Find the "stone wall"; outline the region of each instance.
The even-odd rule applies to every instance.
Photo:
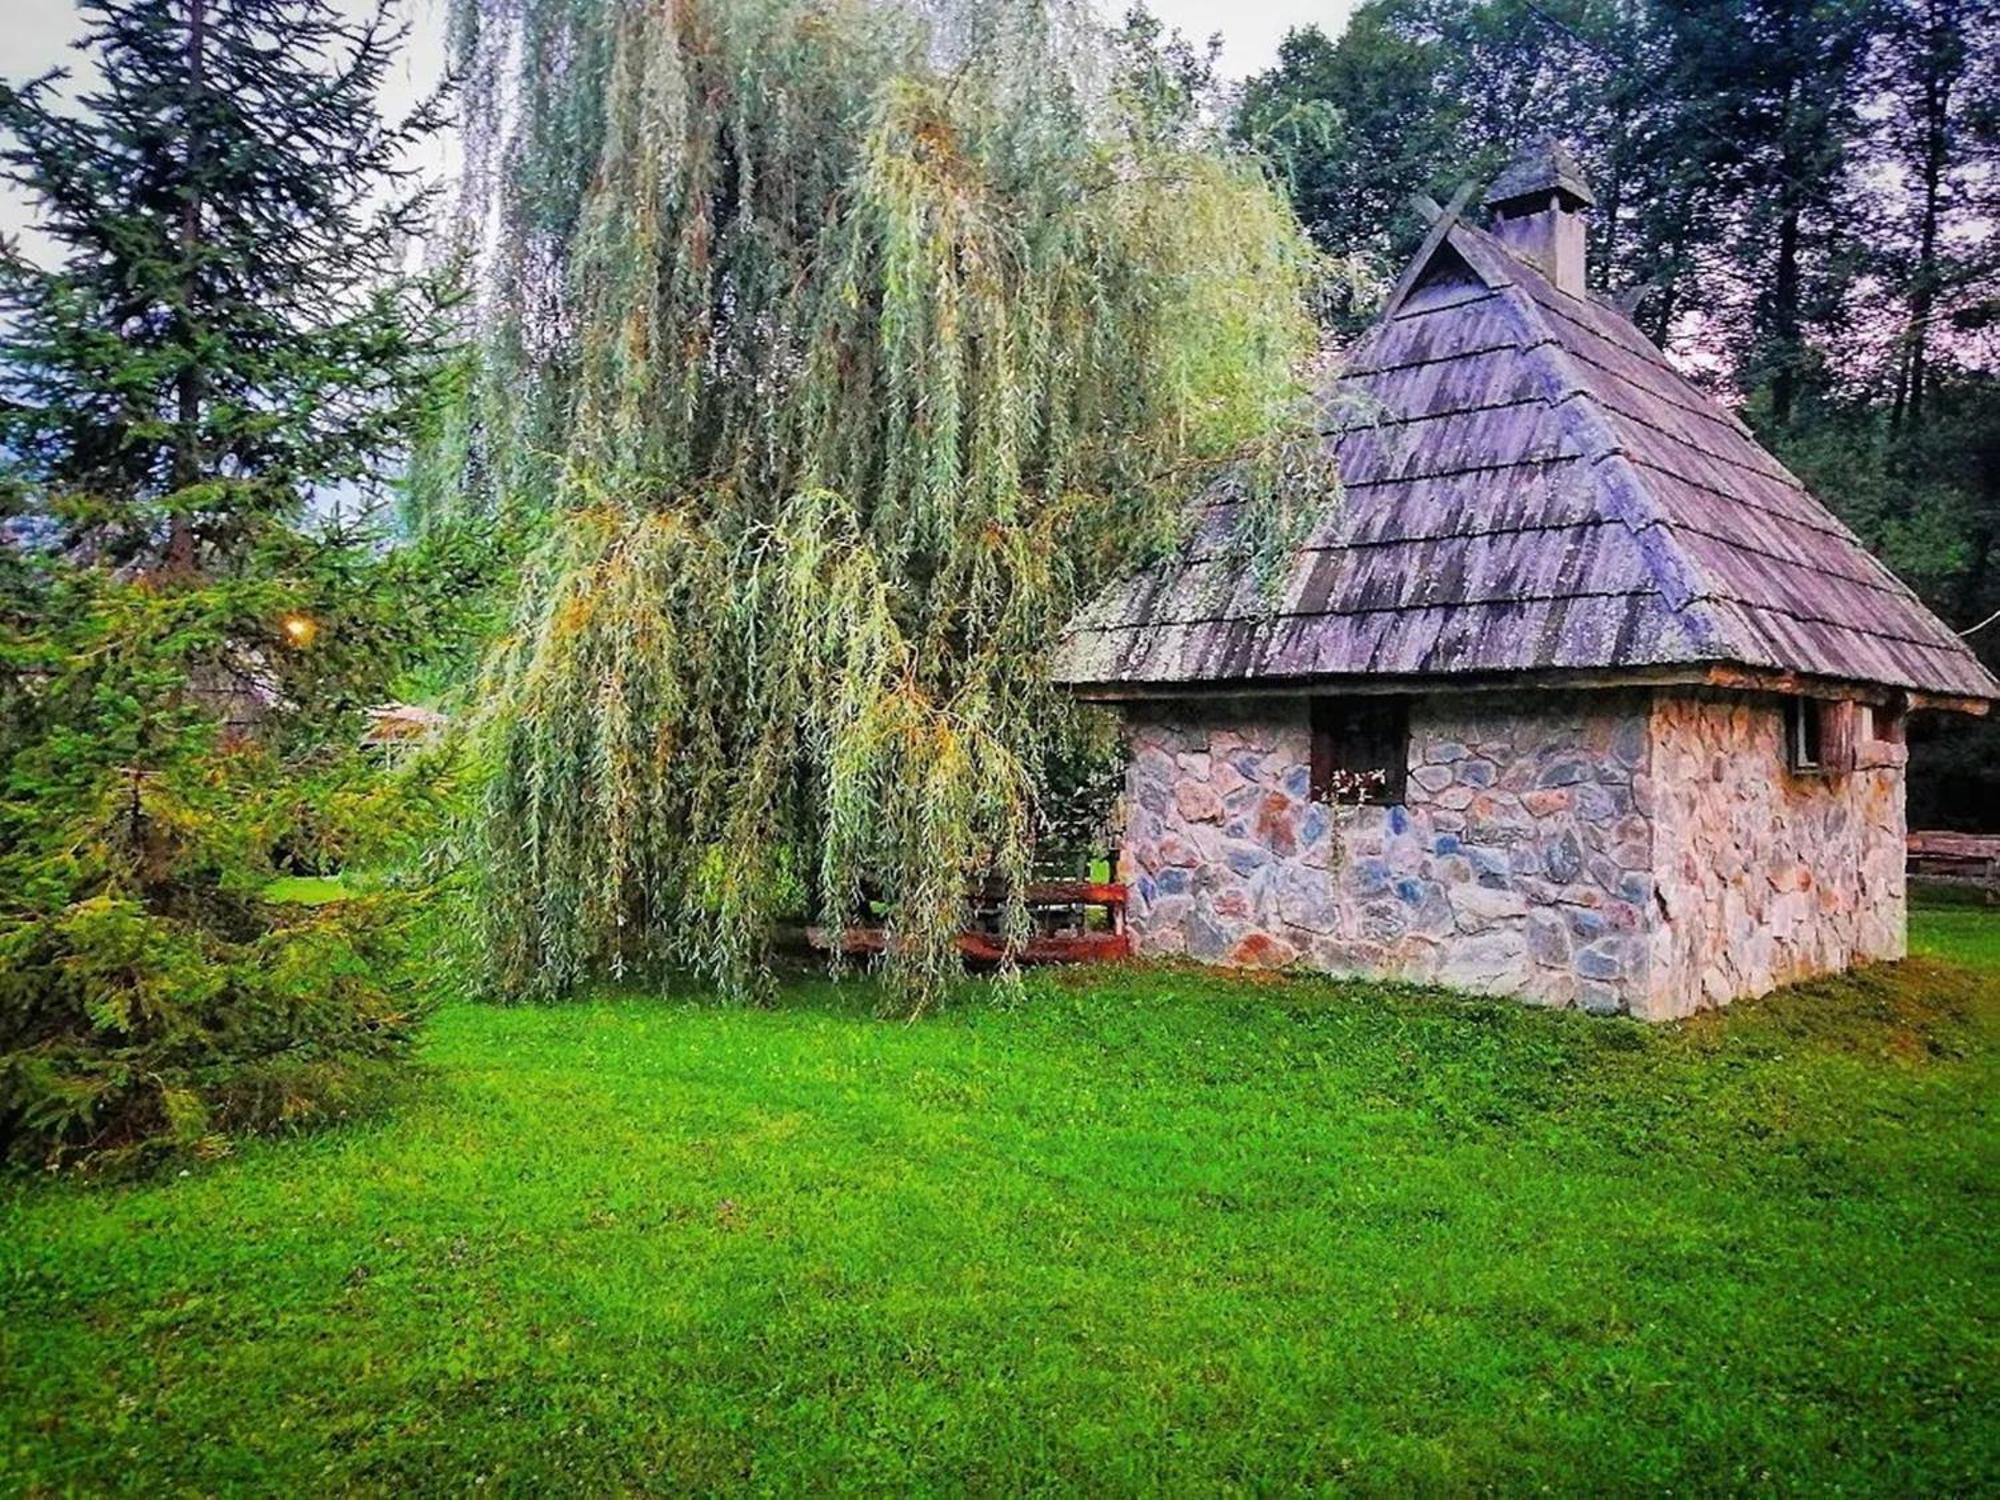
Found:
[[[1781,699],[1714,693],[1662,694],[1654,710],[1652,734],[1659,792],[1655,819],[1656,875],[1661,912],[1653,937],[1653,989],[1646,1012],[1655,1017],[1680,1016],[1855,963],[1902,957],[1906,950],[1904,755],[1901,745],[1863,747],[1876,767],[1835,777],[1791,772],[1786,759]]]
[[[1268,699],[1133,707],[1122,874],[1131,889],[1130,925],[1138,951],[1249,965],[1303,964],[1329,971],[1384,974],[1601,1011],[1643,1010],[1649,996],[1654,859],[1649,826],[1649,698],[1641,692],[1564,695],[1443,695],[1414,701],[1405,806],[1328,809],[1309,800],[1310,734],[1304,699]]]
[[[1413,701],[1407,788],[1403,806],[1330,809],[1309,799],[1310,733],[1306,700],[1277,698],[1133,706],[1121,872],[1130,889],[1129,925],[1139,952],[1253,966],[1303,965],[1332,972],[1382,975],[1654,1019],[1679,1016],[1813,974],[1904,953],[1903,789],[1900,763],[1838,777],[1793,774],[1784,760],[1782,700],[1694,691],[1436,695]],[[1900,748],[1878,746],[1875,759],[1900,760]]]

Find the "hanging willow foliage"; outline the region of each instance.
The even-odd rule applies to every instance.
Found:
[[[1174,537],[1189,490],[1230,461],[1268,481],[1309,462],[1301,378],[1316,335],[1306,304],[1319,268],[1288,211],[1255,170],[1137,112],[1107,33],[1047,0],[973,0],[942,10],[872,0],[461,0],[456,26],[471,102],[469,222],[488,245],[484,337],[453,454],[452,506],[500,513],[547,511],[549,532],[486,685],[494,773],[485,818],[493,950],[506,988],[543,995],[628,963],[688,965],[738,994],[754,984],[776,919],[806,909],[837,928],[871,898],[891,913],[891,972],[916,1004],[952,975],[970,878],[1026,879],[1040,787],[1086,726],[1046,679],[1046,649],[1087,590]]]

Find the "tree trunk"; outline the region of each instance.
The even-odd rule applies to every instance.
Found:
[[[177,428],[171,483],[177,493],[197,483],[203,473],[200,426],[203,393],[194,310],[198,287],[196,257],[200,242],[200,121],[204,105],[206,0],[188,0],[186,173],[180,219],[179,249],[182,260],[181,305],[178,318],[183,345],[183,365],[176,378]],[[167,552],[168,571],[178,574],[194,572],[196,561],[192,520],[178,504],[171,518]]]
[[[1772,298],[1772,330],[1777,349],[1771,389],[1773,420],[1780,429],[1789,426],[1797,392],[1797,363],[1799,354],[1800,238],[1800,215],[1796,204],[1787,204],[1781,217]]]
[[[1912,434],[1923,428],[1927,373],[1928,340],[1938,284],[1937,255],[1943,182],[1949,153],[1949,113],[1952,80],[1947,50],[1952,44],[1958,18],[1933,1],[1928,7],[1923,49],[1923,156],[1919,173],[1922,189],[1918,255],[1910,296],[1910,345],[1906,418]]]

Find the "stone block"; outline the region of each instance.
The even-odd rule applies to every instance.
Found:
[[[1482,843],[1505,843],[1528,835],[1531,831],[1531,822],[1513,799],[1505,794],[1476,793],[1467,811],[1469,833],[1474,841]]]
[[[1457,784],[1477,789],[1495,786],[1499,776],[1498,766],[1492,759],[1480,757],[1468,759],[1454,767],[1454,779]]]
[[[1536,772],[1535,785],[1540,788],[1552,788],[1570,786],[1595,779],[1590,764],[1583,759],[1571,756],[1559,756],[1543,763]]]
[[[1580,1009],[1594,1015],[1613,1015],[1621,1013],[1627,1008],[1623,992],[1615,985],[1597,981],[1579,980],[1577,984],[1575,1005]]]
[[[1223,857],[1230,870],[1239,876],[1248,876],[1270,864],[1273,856],[1270,850],[1259,844],[1247,841],[1230,841],[1224,848]]]
[[[1601,980],[1616,980],[1626,977],[1631,971],[1629,966],[1632,954],[1628,939],[1613,936],[1600,939],[1575,954],[1575,970],[1582,977]]]
[[[1370,902],[1362,908],[1360,926],[1361,935],[1371,941],[1379,943],[1390,943],[1402,937],[1409,928],[1409,910],[1399,902],[1393,901]]]
[[[1208,783],[1200,781],[1184,780],[1175,785],[1174,805],[1181,818],[1190,823],[1205,823],[1220,822],[1224,813],[1224,801]]]
[[[1409,780],[1424,791],[1433,794],[1441,792],[1452,784],[1454,779],[1452,768],[1444,765],[1425,764],[1417,767],[1409,773]]]
[[[1514,870],[1512,854],[1507,847],[1482,844],[1466,844],[1463,850],[1474,877],[1479,883],[1490,886],[1506,886],[1510,881]]]
[[[1237,967],[1272,968],[1286,966],[1297,958],[1299,950],[1286,940],[1263,931],[1254,931],[1241,938],[1230,950],[1227,961]]]
[[[1649,726],[1645,718],[1635,714],[1619,722],[1612,743],[1612,753],[1617,762],[1629,770],[1643,766],[1648,760]]]
[[[1298,845],[1295,823],[1297,804],[1282,792],[1272,791],[1266,793],[1259,806],[1255,826],[1257,840],[1276,857],[1288,857],[1296,852]]]
[[[1257,782],[1245,782],[1222,799],[1226,815],[1232,819],[1253,819],[1260,808],[1268,790]]]
[[[1487,992],[1522,992],[1527,988],[1532,967],[1524,934],[1514,929],[1498,928],[1488,932],[1460,938],[1444,945],[1437,972],[1438,981],[1448,986]]]
[[[1499,922],[1516,920],[1525,916],[1528,910],[1526,896],[1511,887],[1472,883],[1452,887],[1449,896],[1459,930],[1463,932],[1479,932]]]
[[[1196,909],[1182,925],[1186,940],[1186,950],[1191,957],[1212,961],[1221,958],[1232,946],[1234,939],[1230,930],[1216,920],[1211,914]]]
[[[1567,969],[1570,964],[1572,949],[1567,925],[1560,915],[1547,912],[1536,912],[1530,916],[1527,926],[1527,936],[1530,955],[1537,964]]]
[[[1388,966],[1388,950],[1379,943],[1333,937],[1314,938],[1309,950],[1311,963],[1316,968],[1330,973],[1376,975],[1383,973]]]
[[[1426,886],[1422,898],[1410,919],[1410,932],[1437,938],[1445,937],[1455,930],[1455,919],[1450,898],[1443,886],[1432,883]]]
[[[1529,1004],[1552,1009],[1569,1009],[1574,1007],[1579,983],[1575,976],[1567,971],[1538,967],[1531,973],[1527,989],[1522,996]]]
[[[1611,821],[1618,815],[1618,806],[1609,788],[1587,782],[1570,788],[1573,808],[1577,816],[1587,823],[1599,824]]]
[[[1323,804],[1307,803],[1300,815],[1297,827],[1297,833],[1300,843],[1304,846],[1318,845],[1326,839],[1332,826],[1332,820],[1328,809]]]
[[[1387,861],[1378,856],[1361,858],[1353,861],[1346,872],[1346,887],[1353,895],[1364,898],[1382,895],[1389,890],[1391,876]]]
[[[1174,756],[1165,749],[1157,746],[1147,746],[1140,749],[1131,767],[1132,774],[1142,783],[1170,785],[1178,778],[1178,770]]]
[[[1560,885],[1567,885],[1576,881],[1582,872],[1584,860],[1583,851],[1574,831],[1566,830],[1556,839],[1544,846],[1542,858],[1543,869],[1549,879]]]
[[[1251,892],[1246,885],[1234,884],[1215,890],[1212,899],[1212,909],[1217,917],[1240,921],[1246,921],[1254,915],[1254,905]]]
[[[1340,907],[1328,872],[1292,864],[1283,871],[1276,884],[1278,913],[1282,921],[1289,927],[1317,934],[1331,934],[1339,929]]]

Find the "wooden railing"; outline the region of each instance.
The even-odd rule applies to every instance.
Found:
[[[1019,962],[1035,964],[1109,961],[1130,956],[1130,940],[1125,926],[1126,888],[1118,883],[1058,880],[1033,882],[1023,891],[1032,929],[1023,946],[1013,955]],[[969,961],[994,964],[1006,956],[1005,939],[998,929],[1003,892],[990,886],[973,893],[974,925],[958,935],[958,948]],[[886,928],[857,924],[839,933],[839,947],[850,955],[884,953],[890,943]],[[809,927],[805,936],[814,947],[830,951],[835,945],[835,935],[824,927]]]
[[[1908,871],[1911,875],[1956,881],[2000,889],[2000,836],[1941,831],[1913,831],[1907,836]]]

